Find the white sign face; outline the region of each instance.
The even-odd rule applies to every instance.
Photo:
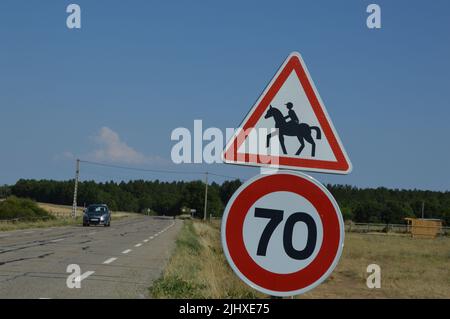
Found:
[[[344,236],[343,220],[338,206],[334,199],[324,186],[307,175],[287,171],[270,175],[260,175],[249,180],[237,190],[227,205],[222,222],[222,242],[227,259],[235,273],[251,287],[268,294],[278,296],[289,296],[303,293],[315,287],[328,277],[336,265],[342,252]]]
[[[223,154],[224,162],[229,163],[262,166],[272,166],[330,173],[348,174],[352,168],[351,163],[346,153],[316,88],[299,53],[293,52],[285,61],[261,96],[252,108],[240,126],[241,129],[237,131],[228,143]],[[258,140],[253,139],[256,135]]]
[[[315,258],[321,246],[323,235],[322,223],[317,211],[313,205],[303,197],[297,195],[290,192],[274,192],[268,194],[257,200],[250,210],[255,212],[255,214],[247,214],[244,223],[243,234],[244,232],[244,244],[251,257],[263,268],[274,273],[289,274],[304,268]],[[299,210],[299,207],[312,218],[316,229],[315,246],[310,255],[300,259],[290,257],[283,248],[283,238],[286,227],[286,222],[293,214]],[[258,217],[257,211],[261,209],[278,211],[273,216],[282,216],[283,218],[273,232],[267,245],[266,253],[258,255],[258,247],[261,237],[254,234],[262,234],[267,226],[269,218]],[[307,246],[313,244],[308,242],[308,235],[310,230],[305,222],[296,222],[293,226],[291,240],[292,238],[292,248],[299,251],[305,250]],[[280,211],[280,203],[283,203],[282,209]]]

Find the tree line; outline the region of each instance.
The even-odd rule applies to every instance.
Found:
[[[444,220],[446,225],[450,227],[450,191],[444,192],[420,190],[389,189],[384,187],[374,188],[359,188],[348,185],[329,185],[327,187],[336,199],[341,209],[344,219],[357,222],[372,223],[404,223],[404,217],[422,217],[422,205],[424,205],[424,218],[435,218]]]
[[[201,181],[179,181],[173,182],[134,180],[120,183],[111,181],[102,183],[91,181],[84,181],[79,183],[78,194],[78,205],[82,206],[94,203],[106,203],[112,210],[144,212],[150,209],[158,214],[171,215],[181,214],[183,208],[195,209],[198,216],[203,216],[205,183]],[[325,185],[338,202],[345,220],[351,220],[355,222],[386,223],[404,223],[404,217],[422,217],[422,205],[424,202],[424,217],[442,219],[450,226],[450,192],[390,189],[382,187],[378,188],[360,188],[347,185],[329,185]],[[34,180],[21,179],[15,185],[0,187],[0,197],[5,195],[14,195],[18,197],[30,198],[37,201],[65,205],[72,205],[74,181]],[[220,184],[213,182],[208,186],[208,214],[215,216],[222,216],[224,208],[231,196],[241,184],[241,180],[230,180]]]
[[[85,206],[96,203],[106,203],[112,211],[146,212],[150,210],[159,214],[170,215],[177,215],[182,213],[183,208],[194,209],[198,216],[203,216],[205,191],[205,183],[199,180],[190,182],[180,181],[173,182],[135,180],[117,183],[112,181],[101,183],[90,181],[79,182],[77,200],[78,206]],[[11,194],[18,197],[29,198],[41,202],[65,205],[71,205],[73,201],[74,181],[34,180],[21,179],[16,184],[9,187]],[[220,185],[214,182],[208,185],[208,215],[221,216],[226,203],[234,192],[242,183],[238,180],[226,181]]]

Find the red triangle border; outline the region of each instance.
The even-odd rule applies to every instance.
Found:
[[[332,172],[342,174],[347,174],[351,171],[352,166],[337,136],[332,127],[332,124],[320,99],[316,93],[315,88],[303,63],[300,54],[295,52],[291,54],[283,65],[281,71],[277,72],[275,80],[271,81],[269,89],[264,91],[262,98],[258,100],[256,108],[252,107],[253,113],[246,117],[247,121],[241,125],[241,130],[233,136],[233,142],[228,144],[223,156],[224,161],[229,163],[262,166],[271,166],[266,164],[270,162],[274,163],[278,162],[279,167],[286,168],[324,172]],[[237,154],[237,151],[246,138],[250,129],[254,127],[289,76],[293,70],[295,71],[322,129],[323,133],[326,137],[337,161],[332,161],[286,157],[281,154],[277,159],[267,155],[256,156],[253,154]],[[235,160],[243,158],[243,162]]]

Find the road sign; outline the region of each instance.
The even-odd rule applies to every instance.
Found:
[[[285,171],[268,175],[259,175],[247,181],[235,192],[228,203],[223,216],[221,236],[225,255],[234,272],[245,282],[252,287],[264,293],[276,296],[289,296],[307,292],[323,282],[331,273],[337,264],[342,251],[344,238],[344,225],[338,204],[324,186],[314,179],[302,173]]]
[[[224,162],[228,163],[257,166],[273,166],[294,169],[342,174],[347,174],[351,171],[352,166],[329,116],[302,58],[298,52],[293,52],[288,57],[245,118],[237,131],[227,144],[222,155]],[[252,136],[257,136],[259,143],[251,139]]]

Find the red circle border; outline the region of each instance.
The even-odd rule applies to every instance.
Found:
[[[312,285],[322,277],[333,264],[340,247],[341,237],[341,224],[339,218],[339,213],[326,193],[317,185],[307,178],[297,175],[285,173],[279,173],[265,176],[254,181],[244,188],[236,197],[231,205],[227,215],[225,230],[226,243],[229,255],[237,269],[251,282],[259,286],[272,291],[285,292],[303,289]],[[256,263],[246,250],[243,238],[243,226],[246,215],[253,204],[260,198],[274,191],[283,191],[295,193],[307,199],[316,209],[321,219],[323,227],[323,238],[321,247],[315,259],[304,268],[296,272],[285,274],[273,273],[263,268]]]

